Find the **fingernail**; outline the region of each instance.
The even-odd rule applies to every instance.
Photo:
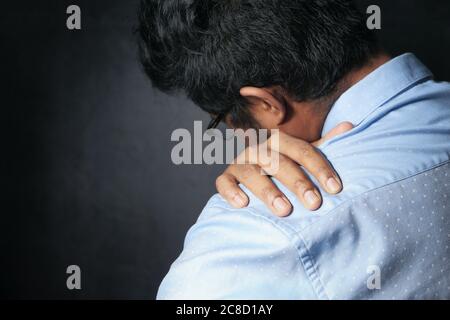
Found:
[[[319,204],[320,200],[320,199],[317,194],[313,191],[311,190],[309,190],[305,192],[304,197],[307,203],[310,207],[314,208]]]
[[[244,207],[246,205],[246,201],[245,200],[241,195],[237,194],[233,199],[234,203],[239,207]]]
[[[341,188],[341,184],[337,181],[337,179],[332,177],[328,179],[326,184],[328,191],[332,193],[336,193],[340,192]]]
[[[273,205],[278,212],[282,214],[287,214],[290,209],[290,206],[288,202],[281,197],[278,197],[274,200]]]

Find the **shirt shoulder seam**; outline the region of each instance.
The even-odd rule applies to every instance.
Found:
[[[262,215],[257,212],[252,208],[248,208],[251,215],[261,218],[268,222],[272,225],[280,232],[285,236],[289,243],[298,254],[301,264],[314,291],[314,292],[319,299],[324,299],[329,300],[329,298],[325,292],[325,288],[319,276],[316,268],[315,263],[312,257],[309,253],[309,251],[304,240],[300,234],[296,233],[294,229],[287,225],[280,226],[278,223],[279,220],[274,220]],[[288,228],[292,232],[286,232]],[[297,245],[297,243],[303,244],[301,246]]]
[[[297,253],[300,259],[299,267],[302,266],[307,278],[313,289],[314,293],[318,299],[324,299],[329,300],[328,296],[325,293],[324,287],[318,275],[314,262],[309,254],[304,241],[298,233],[297,235],[295,229],[287,225],[281,225],[280,221],[268,216],[262,215],[253,208],[248,207],[243,209],[245,209],[246,213],[250,214],[254,217],[264,221],[271,225],[283,235],[284,235],[288,243]],[[216,203],[212,206],[225,210],[229,210],[226,207]],[[296,244],[298,243],[304,244],[300,247]]]
[[[320,221],[315,222],[300,230],[297,230],[286,223],[281,219],[272,218],[261,214],[251,207],[246,207],[246,211],[253,216],[263,220],[269,223],[282,234],[286,237],[290,246],[292,246],[299,255],[300,262],[315,293],[318,298],[321,299],[330,300],[329,296],[326,292],[325,287],[320,277],[313,257],[310,252],[305,240],[302,236],[302,232],[309,228]],[[341,207],[351,202],[360,197],[375,191],[400,182],[414,177],[450,163],[450,159],[432,166],[391,182],[382,185],[358,194],[344,201],[335,207],[326,212],[322,217],[324,217],[336,211]],[[225,209],[227,209],[219,204],[214,204],[215,207]]]

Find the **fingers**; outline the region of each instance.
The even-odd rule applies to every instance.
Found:
[[[219,193],[226,201],[236,208],[242,208],[247,206],[249,202],[248,196],[239,188],[239,183],[234,176],[225,172],[225,173],[219,176],[216,180],[216,188]]]
[[[290,214],[292,210],[292,205],[286,197],[276,186],[268,176],[262,174],[261,169],[258,165],[248,164],[240,164],[238,165],[231,165],[227,170],[234,178],[245,186],[258,198],[265,203],[268,208],[275,214],[280,217],[284,217]]]
[[[320,193],[305,173],[299,166],[299,165],[287,157],[279,153],[279,169],[272,175],[277,179],[292,192],[293,192],[302,203],[304,207],[310,210],[317,210],[320,206],[322,202],[322,198]]]
[[[319,140],[312,144],[281,133],[274,135],[266,142],[269,147],[269,153],[273,152],[277,153],[279,161],[275,166],[275,171],[272,170],[272,163],[262,163],[255,148],[247,148],[237,159],[239,164],[230,165],[226,171],[216,181],[216,187],[219,193],[232,205],[237,208],[242,208],[248,205],[250,198],[239,188],[239,182],[244,185],[273,211],[277,215],[281,217],[289,215],[292,210],[292,205],[286,197],[267,176],[262,174],[262,170],[269,172],[298,197],[304,206],[310,210],[316,210],[321,206],[322,200],[321,194],[306,174],[299,166],[300,165],[314,177],[328,193],[335,194],[342,190],[342,182],[330,164],[321,152],[314,148],[329,140],[354,128],[350,122],[343,122],[334,128]],[[249,159],[253,160],[252,164],[246,164]],[[273,139],[278,139],[276,144]]]
[[[276,148],[278,152],[286,156],[305,168],[320,184],[324,190],[331,194],[338,194],[342,189],[342,184],[340,179],[332,167],[323,154],[310,144],[304,141],[279,132],[279,142],[275,144],[272,144],[272,149]]]
[[[353,124],[349,122],[343,122],[341,123],[331,130],[319,140],[313,143],[314,146],[317,147],[324,143],[326,141],[351,130],[354,128]]]

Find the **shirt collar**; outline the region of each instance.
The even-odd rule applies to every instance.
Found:
[[[425,79],[434,77],[429,69],[425,66],[411,53],[407,53],[393,59],[381,66],[354,85],[340,96],[331,109],[326,119],[322,132],[322,136],[328,132],[341,122],[348,121],[355,126],[359,125],[362,121],[374,111],[381,106],[400,93]]]

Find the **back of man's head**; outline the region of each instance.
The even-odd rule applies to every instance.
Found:
[[[252,127],[247,101],[238,93],[243,86],[263,87],[280,86],[291,96],[298,101],[314,100],[331,94],[340,80],[353,69],[363,65],[377,50],[377,44],[371,31],[366,28],[364,17],[350,0],[142,0],[140,15],[140,55],[145,70],[155,87],[167,92],[182,91],[204,110],[212,114],[227,114],[233,125],[240,127]]]

